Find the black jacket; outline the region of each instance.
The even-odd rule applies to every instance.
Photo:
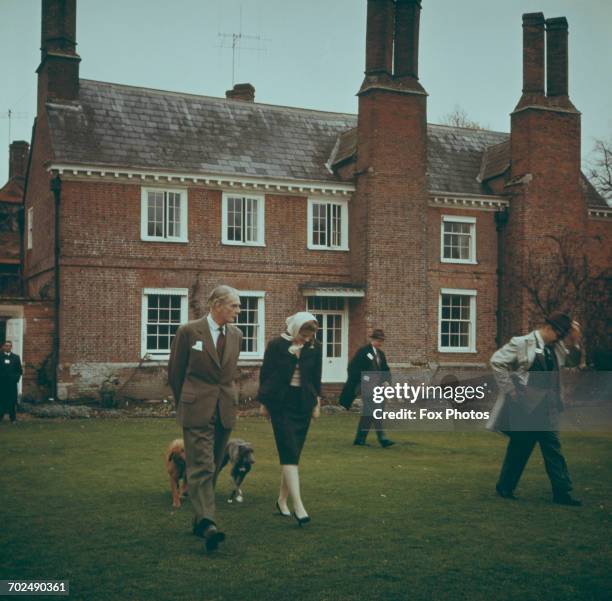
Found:
[[[0,394],[8,400],[17,401],[17,385],[22,375],[22,367],[19,355],[12,353],[8,356],[2,351],[0,354]]]
[[[321,345],[317,342],[305,345],[301,350],[299,359],[288,351],[291,343],[282,337],[278,337],[271,340],[266,349],[262,366],[260,372],[260,385],[257,397],[258,401],[271,410],[281,407],[289,392],[290,383],[295,367],[299,361],[302,394],[302,398],[306,405],[315,406],[321,387],[322,353]]]
[[[380,366],[373,359],[369,359],[368,355],[375,357],[374,350],[370,343],[358,349],[348,366],[348,378],[339,397],[339,403],[347,409],[351,407],[352,403],[356,396],[361,383],[361,372],[373,371],[390,372],[389,367],[387,363],[385,353],[379,349],[375,350],[379,357]]]

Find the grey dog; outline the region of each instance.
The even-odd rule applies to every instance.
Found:
[[[255,462],[254,455],[254,449],[252,444],[241,439],[234,438],[229,440],[224,455],[219,472],[229,463],[231,466],[231,470],[230,474],[234,484],[234,489],[228,499],[228,503],[232,503],[234,500],[239,503],[243,502],[244,498],[241,488],[242,483]]]

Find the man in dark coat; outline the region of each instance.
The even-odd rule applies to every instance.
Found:
[[[360,348],[355,354],[348,366],[348,377],[340,396],[339,403],[349,410],[360,388],[362,372],[373,371],[386,372],[390,372],[382,347],[386,338],[382,329],[374,329],[370,337],[370,343]],[[386,437],[383,428],[382,420],[375,419],[372,415],[374,407],[368,405],[364,399],[361,417],[358,424],[356,436],[353,444],[357,446],[366,446],[366,438],[373,424],[380,445],[384,448],[391,446],[395,443]]]
[[[16,420],[16,410],[18,391],[18,383],[22,375],[22,367],[20,357],[16,354],[12,353],[12,341],[5,341],[2,347],[0,366],[0,421],[4,419],[4,414],[8,412],[10,420],[13,424]]]
[[[582,503],[571,496],[572,484],[559,440],[559,413],[563,409],[560,386],[559,371],[562,367],[582,363],[584,350],[581,345],[581,332],[579,324],[562,312],[553,312],[541,327],[524,336],[515,337],[493,355],[490,362],[499,390],[499,396],[491,413],[488,428],[508,435],[509,442],[496,489],[502,498],[515,499],[514,492],[535,445],[539,444],[553,492],[553,502],[564,505],[578,506]]]

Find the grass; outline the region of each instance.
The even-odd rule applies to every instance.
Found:
[[[229,505],[224,501],[230,489],[229,473],[221,474],[218,489],[218,520],[229,537],[216,556],[204,556],[200,540],[190,535],[190,504],[173,511],[162,459],[164,446],[180,432],[174,420],[23,421],[15,426],[0,423],[0,452],[4,460],[0,477],[1,579],[70,579],[71,600],[289,600],[293,601],[420,600],[546,601],[612,599],[610,505],[612,490],[612,435],[567,433],[561,438],[578,495],[586,504],[579,509],[551,505],[548,481],[538,451],[532,457],[518,491],[522,500],[514,502],[496,498],[493,489],[505,445],[503,438],[489,433],[392,433],[399,444],[389,449],[351,447],[356,417],[344,415],[323,418],[312,426],[302,459],[302,493],[313,522],[305,529],[273,513],[279,470],[269,423],[257,418],[241,419],[234,434],[255,443],[257,464],[245,482],[245,503]]]

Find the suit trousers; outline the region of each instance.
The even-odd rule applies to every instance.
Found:
[[[518,431],[509,433],[510,438],[498,482],[499,488],[512,492],[516,487],[536,443],[539,443],[547,474],[551,483],[553,493],[557,494],[571,492],[572,485],[565,459],[562,454],[558,431]]]
[[[223,427],[217,408],[209,423],[205,427],[192,428],[183,428],[183,433],[186,456],[186,465],[189,496],[194,510],[196,524],[204,519],[215,522],[215,486],[217,477],[221,467],[224,453],[232,430]]]
[[[355,440],[364,443],[370,430],[373,426],[379,441],[385,440],[386,436],[383,427],[383,421],[379,419],[375,419],[372,415],[362,415],[358,423]]]
[[[9,414],[10,421],[15,422],[16,420],[16,404],[13,400],[6,401],[2,400],[0,403],[0,422],[4,419],[5,412]]]

